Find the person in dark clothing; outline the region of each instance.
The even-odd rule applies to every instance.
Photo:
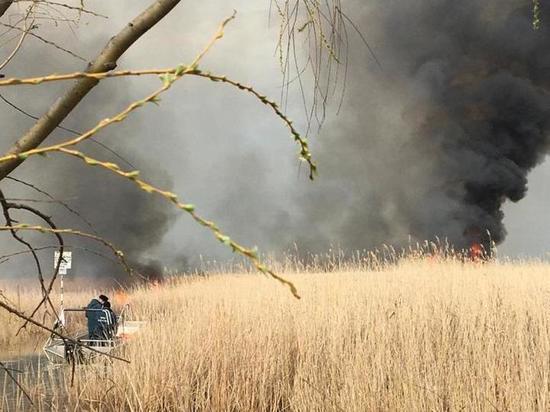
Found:
[[[88,335],[90,340],[106,340],[111,339],[116,335],[117,329],[117,316],[111,308],[111,305],[107,296],[103,295],[99,295],[97,299],[93,298],[86,308],[86,316],[88,320]]]
[[[86,308],[86,313],[88,332],[88,339],[102,339],[102,326],[99,320],[102,314],[103,304],[101,300],[102,294],[99,298],[95,298],[90,301]]]
[[[107,299],[103,304],[104,311],[100,320],[103,324],[104,333],[107,338],[111,339],[115,336],[117,331],[118,321],[117,316],[111,308],[111,304]]]

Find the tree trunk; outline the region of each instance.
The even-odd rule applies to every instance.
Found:
[[[2,17],[6,11],[11,5],[13,2],[13,0],[0,0],[0,17]]]

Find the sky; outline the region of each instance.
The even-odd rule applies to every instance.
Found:
[[[529,189],[526,197],[518,203],[508,202],[504,208],[505,217],[504,221],[508,231],[508,236],[500,248],[501,254],[513,257],[535,257],[548,259],[550,240],[550,190],[548,184],[550,177],[550,163],[547,159],[543,164],[534,169],[529,178]]]

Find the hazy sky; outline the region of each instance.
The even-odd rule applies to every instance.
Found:
[[[549,258],[548,253],[550,249],[550,189],[548,183],[550,179],[550,162],[546,161],[532,172],[529,179],[529,190],[526,198],[517,203],[508,203],[505,207],[505,222],[508,232],[508,237],[500,248],[501,253],[512,256],[535,256]]]

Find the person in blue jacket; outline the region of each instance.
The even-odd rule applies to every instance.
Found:
[[[108,302],[108,298],[104,295],[99,295],[100,297],[92,299],[86,308],[86,314],[88,330],[88,339],[104,339],[103,325],[100,321],[103,314],[103,308],[104,302]]]

